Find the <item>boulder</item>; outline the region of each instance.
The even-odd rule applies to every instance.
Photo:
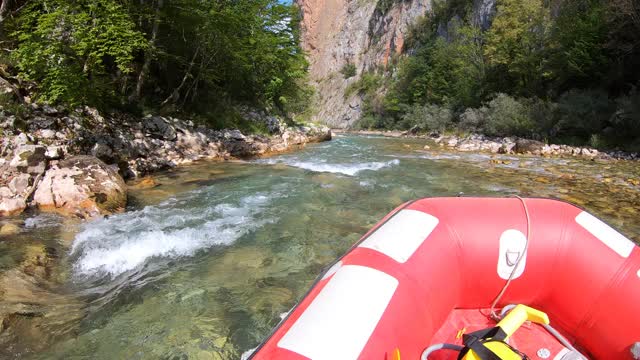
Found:
[[[278,118],[274,116],[270,116],[266,118],[265,122],[267,129],[268,130],[270,134],[282,134],[286,128],[287,127],[285,123]]]
[[[14,156],[10,163],[11,167],[15,168],[20,172],[32,174],[40,174],[44,172],[46,168],[47,160],[45,155],[47,150],[46,147],[38,145],[22,145],[14,151]]]
[[[16,215],[22,213],[26,207],[26,201],[22,198],[4,198],[0,197],[0,216],[7,216]]]
[[[61,161],[47,171],[34,196],[34,201],[38,208],[44,211],[53,211],[68,215],[74,215],[84,218],[88,218],[123,211],[127,201],[126,185],[121,176],[113,169],[97,158],[90,156],[76,156]]]
[[[228,131],[224,131],[223,135],[224,139],[227,139],[239,141],[244,141],[246,140],[246,136],[242,134],[243,133],[238,130],[232,130]]]
[[[545,146],[545,144],[539,141],[526,139],[518,139],[515,143],[515,147],[514,151],[519,154],[524,154],[528,153],[535,154],[540,154]]]
[[[23,195],[30,187],[31,183],[31,175],[27,174],[19,174],[10,181],[8,185],[10,190],[15,194]]]
[[[112,163],[114,160],[114,155],[113,151],[111,147],[104,143],[104,141],[100,141],[93,146],[90,151],[91,155],[105,162]]]
[[[170,124],[168,120],[162,117],[158,116],[151,116],[143,119],[143,126],[146,133],[150,136],[158,139],[170,141],[175,141],[177,137],[177,133],[174,127]]]

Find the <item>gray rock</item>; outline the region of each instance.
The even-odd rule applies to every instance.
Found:
[[[43,129],[52,129],[57,126],[55,118],[50,117],[46,117],[36,116],[37,117],[30,118],[27,122],[27,127],[32,131]]]
[[[175,141],[177,137],[176,129],[164,118],[159,116],[153,116],[151,117],[146,117],[143,121],[143,126],[146,133],[151,136],[155,138],[170,141]]]
[[[30,187],[31,175],[27,174],[19,174],[12,179],[8,184],[9,188],[13,193],[21,195],[25,193]]]
[[[40,132],[40,137],[44,139],[51,139],[56,137],[56,131],[49,129],[45,129]]]
[[[90,152],[93,156],[99,159],[108,163],[113,161],[114,155],[113,150],[107,145],[102,142],[97,142],[92,148]]]
[[[515,152],[521,154],[529,153],[534,154],[540,154],[545,145],[545,144],[539,141],[534,140],[522,139],[518,139],[515,144]]]
[[[226,139],[230,139],[235,140],[242,141],[246,140],[246,136],[245,136],[238,130],[232,130],[228,131],[225,131],[224,134],[224,138]]]
[[[9,129],[14,129],[15,127],[15,123],[16,117],[13,115],[5,117],[4,118],[3,121],[0,122],[0,128]],[[2,119],[3,117],[4,116],[0,116],[0,119]]]
[[[43,173],[46,168],[47,162],[46,155],[46,149],[44,146],[36,145],[23,145],[14,151],[14,156],[10,163],[10,166],[17,169],[18,171],[31,174],[38,174]]]
[[[51,116],[57,115],[58,114],[58,110],[55,108],[48,105],[44,105],[42,109],[45,114]]]

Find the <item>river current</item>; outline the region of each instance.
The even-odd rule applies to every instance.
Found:
[[[64,220],[52,215],[38,215],[27,219],[17,237],[0,240],[0,271],[11,271],[32,247],[40,246],[55,253],[55,275],[47,285],[48,290],[72,300],[72,320],[38,321],[38,332],[23,324],[12,337],[4,337],[4,356],[16,358],[51,359],[239,359],[247,350],[256,347],[304,293],[324,267],[342,254],[385,214],[406,201],[422,197],[470,195],[552,197],[570,201],[589,210],[636,241],[640,240],[640,188],[638,163],[448,152],[425,140],[340,135],[331,142],[310,145],[300,151],[247,162],[204,162],[155,175],[152,183],[131,183],[129,210],[122,214],[85,223]]]

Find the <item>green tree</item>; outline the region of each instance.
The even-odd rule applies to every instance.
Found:
[[[548,68],[546,53],[548,47],[550,24],[550,16],[549,9],[545,7],[542,0],[499,0],[497,4],[497,13],[489,30],[485,36],[486,40],[484,50],[488,65],[492,67],[492,75],[497,87],[503,91],[514,92],[521,95],[534,95],[542,92],[545,82],[550,76]]]
[[[38,82],[40,88],[38,99],[52,103],[63,102],[73,105],[89,102],[101,102],[113,98],[118,87],[113,85],[123,81],[134,70],[132,65],[136,53],[145,48],[146,42],[142,33],[137,29],[126,8],[115,0],[82,0],[76,1],[54,0],[32,0],[21,13],[15,35],[19,45],[13,53],[13,57],[24,78]]]
[[[552,53],[550,57],[556,81],[556,87],[561,91],[568,88],[579,86],[584,87],[602,80],[608,72],[609,62],[606,49],[608,33],[607,25],[608,13],[607,4],[602,0],[576,0],[562,2],[552,33],[551,40]]]

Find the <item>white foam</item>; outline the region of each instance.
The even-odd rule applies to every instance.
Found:
[[[270,197],[264,194],[259,194],[243,198],[237,203],[225,203],[210,207],[202,211],[188,211],[165,206],[151,206],[139,211],[112,217],[106,220],[100,220],[90,223],[77,235],[72,247],[72,254],[78,256],[74,266],[76,272],[86,276],[101,275],[115,276],[135,269],[154,257],[171,257],[192,256],[200,250],[217,245],[229,245],[245,234],[267,223],[270,219],[258,216],[269,202]]]
[[[62,218],[57,215],[53,214],[41,214],[34,217],[28,218],[25,221],[25,228],[33,229],[38,228],[42,228],[59,226],[62,222]]]
[[[275,161],[273,160],[266,163],[273,164],[282,163],[290,166],[312,171],[317,172],[337,173],[350,176],[354,176],[363,171],[369,170],[374,171],[401,164],[399,159],[394,159],[394,160],[383,162],[375,162],[357,163],[345,164],[329,163],[313,161]]]

